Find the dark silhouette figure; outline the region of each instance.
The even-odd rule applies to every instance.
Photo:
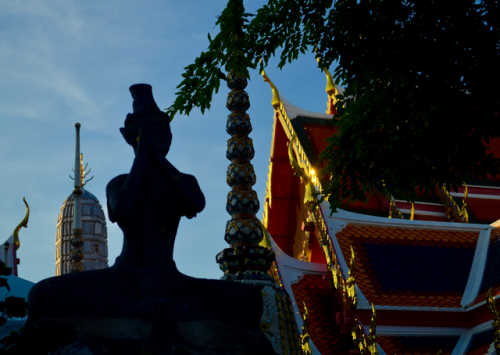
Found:
[[[22,335],[25,342],[35,344],[39,349],[40,342],[48,341],[47,349],[80,340],[100,338],[104,339],[120,337],[98,333],[82,336],[79,329],[95,323],[98,329],[103,320],[132,319],[141,331],[151,326],[149,334],[138,334],[150,342],[163,344],[163,348],[176,340],[171,339],[179,322],[215,322],[254,330],[259,338],[258,330],[263,307],[261,294],[257,288],[239,283],[194,278],[184,275],[177,270],[173,257],[174,242],[181,216],[191,218],[204,209],[205,199],[195,177],[179,172],[166,158],[172,139],[169,116],[159,110],[153,98],[151,85],[137,84],[130,88],[134,101],[134,112],[127,115],[124,128],[119,129],[126,140],[134,149],[135,158],[129,174],[120,175],[111,180],[106,188],[109,218],[113,222],[117,222],[124,235],[123,249],[115,264],[108,269],[69,274],[44,280],[34,286],[29,295],[29,318]],[[121,336],[135,336],[134,331],[124,330]],[[257,343],[268,345],[263,334]],[[85,325],[74,325],[73,319],[77,319]],[[57,337],[66,339],[63,343]],[[157,353],[170,353],[163,350]]]

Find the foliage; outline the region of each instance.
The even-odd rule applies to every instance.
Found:
[[[27,316],[28,307],[26,299],[17,297],[11,296],[4,299],[6,300],[0,301],[0,326],[4,325],[7,321],[7,319],[11,319],[14,317],[19,318],[23,318]],[[0,353],[7,349],[11,348],[19,342],[21,329],[19,330],[10,332],[9,335],[0,340],[0,344],[2,344],[2,348],[0,349]],[[7,267],[3,261],[0,261],[0,275],[5,276],[11,275],[12,268]],[[7,279],[0,277],[0,287],[6,287],[10,292],[10,288],[7,282]]]
[[[179,90],[174,104],[166,110],[172,120],[177,112],[188,115],[194,106],[199,107],[202,113],[211,106],[213,92],[217,93],[220,85],[220,80],[227,80],[222,68],[227,72],[232,70],[250,79],[248,68],[255,68],[246,50],[246,43],[244,33],[247,27],[248,17],[252,15],[244,12],[242,0],[230,0],[216,22],[220,27],[220,31],[213,40],[208,33],[209,46],[207,52],[203,52],[196,58],[194,63],[187,66],[183,74],[184,80],[177,86]]]
[[[328,148],[320,155],[325,174],[331,178],[323,187],[322,193],[334,210],[347,200],[362,200],[375,191],[387,195],[392,194],[414,202],[417,190],[434,193],[437,184],[447,184],[456,189],[464,179],[475,180],[500,173],[500,159],[486,152],[492,138],[500,135],[500,65],[500,4],[495,0],[468,0],[454,3],[452,8],[439,1],[427,0],[269,0],[248,23],[241,1],[231,0],[217,22],[222,30],[204,54],[193,64],[187,67],[178,97],[171,110],[188,113],[195,106],[208,109],[213,89],[218,89],[223,65],[226,71],[233,69],[248,76],[241,64],[253,68],[266,66],[280,47],[279,69],[309,50],[319,58],[319,69],[338,63],[333,75],[337,82],[345,87],[344,96],[338,95],[337,134],[328,139]],[[239,41],[227,40],[236,32]],[[245,59],[228,61],[234,55]]]

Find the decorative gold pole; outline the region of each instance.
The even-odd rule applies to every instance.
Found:
[[[80,150],[80,123],[76,123],[75,126],[76,130],[75,153],[74,185],[74,189],[73,193],[74,197],[73,214],[73,235],[71,241],[72,250],[71,251],[71,261],[70,272],[79,272],[83,271],[83,265],[82,261],[83,257],[82,245],[83,247],[81,214],[81,198],[82,192],[81,188],[82,186],[81,173]]]

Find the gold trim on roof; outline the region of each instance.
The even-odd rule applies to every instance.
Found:
[[[281,101],[278,107],[274,107],[277,117],[276,124],[281,124],[284,130],[286,135],[291,141],[289,142],[289,159],[291,159],[290,152],[294,152],[293,157],[296,162],[296,166],[302,169],[305,174],[303,175],[310,180],[307,187],[311,188],[314,187],[313,191],[317,190],[321,192],[321,184],[298,139],[294,138],[296,135],[290,120]],[[262,222],[267,229],[268,224],[268,216],[267,207],[272,208],[272,199],[271,184],[273,164],[271,160],[269,165],[268,178],[266,189],[265,201],[263,212]]]
[[[487,295],[486,299],[488,307],[493,318],[494,338],[494,346],[497,353],[500,354],[500,312],[498,311],[494,297],[491,295],[492,289],[492,287],[490,287],[487,293]]]
[[[262,74],[264,81],[264,82],[268,82],[271,87],[273,93],[272,102],[272,106],[276,109],[280,106],[281,102],[279,95],[279,93],[276,87],[266,74],[264,70],[263,69],[261,74]]]
[[[308,329],[309,321],[309,313],[305,302],[303,302],[304,308],[303,322],[302,331],[300,337],[300,343],[302,348],[303,354],[304,355],[312,355],[312,351],[309,342],[310,337]]]
[[[26,201],[24,197],[23,196],[23,200],[26,206],[26,214],[24,218],[20,223],[15,229],[13,233],[14,237],[14,242],[16,246],[16,251],[19,249],[20,245],[19,232],[21,228],[22,227],[23,227],[27,228],[27,224],[29,219],[29,212],[30,214],[29,206]]]
[[[351,245],[351,256],[350,265],[348,271],[348,276],[345,281],[336,259],[332,260],[332,256],[327,245],[323,245],[323,249],[327,260],[327,265],[333,277],[334,286],[342,303],[342,309],[347,310],[353,310],[357,309],[357,295],[355,287],[356,283],[355,274],[355,254]]]

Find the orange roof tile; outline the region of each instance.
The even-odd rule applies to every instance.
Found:
[[[398,228],[347,225],[346,228],[336,234],[342,252],[348,263],[350,258],[350,244],[354,248],[357,262],[356,281],[365,297],[376,305],[401,306],[438,307],[459,308],[475,249],[479,233],[471,232],[424,230],[413,230]],[[457,263],[457,268],[447,277],[442,277],[442,280],[436,280],[437,274],[446,275],[447,268]],[[411,256],[405,259],[402,254]],[[418,270],[422,270],[421,276]]]

